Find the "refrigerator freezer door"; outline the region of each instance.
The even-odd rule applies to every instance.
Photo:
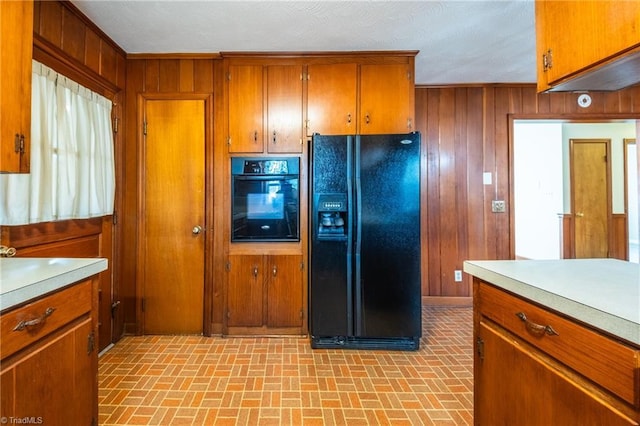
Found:
[[[355,283],[355,336],[367,338],[413,338],[421,336],[420,239],[420,135],[416,133],[407,135],[372,135],[356,137],[356,187],[359,191],[356,197],[360,225],[355,245],[361,249],[355,255],[359,262],[355,265],[357,279]]]
[[[309,218],[311,242],[310,253],[309,301],[310,305],[310,332],[313,344],[316,337],[335,337],[337,341],[343,341],[346,336],[353,336],[352,246],[350,225],[352,221],[350,209],[352,202],[350,195],[352,191],[352,166],[353,136],[323,136],[315,135],[311,145],[311,211]],[[326,199],[333,200],[346,200],[346,209],[345,234],[341,237],[326,237],[319,232],[323,227],[323,212],[333,207],[323,205]]]

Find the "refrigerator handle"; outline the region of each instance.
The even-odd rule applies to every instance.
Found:
[[[356,217],[355,210],[353,180],[353,173],[354,169],[353,164],[353,145],[352,136],[347,136],[347,162],[346,166],[347,188],[347,222],[348,226],[347,231],[347,260],[347,301],[347,332],[348,336],[354,336],[354,314],[353,285],[354,281],[353,260],[354,253],[353,249],[354,241],[354,225]]]
[[[354,238],[355,248],[354,252],[355,258],[354,267],[355,265],[354,294],[355,299],[354,308],[354,314],[355,336],[361,336],[363,332],[362,328],[362,307],[361,262],[361,245],[362,223],[361,180],[360,172],[361,160],[360,155],[361,149],[360,145],[361,143],[360,136],[356,134],[355,143],[355,150],[353,158],[355,159],[354,175],[355,189],[354,195],[355,201],[355,215],[354,219],[355,227],[355,233]]]

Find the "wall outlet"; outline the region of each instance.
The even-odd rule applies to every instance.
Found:
[[[492,203],[492,212],[497,213],[504,213],[506,210],[506,204],[504,200],[493,200]]]
[[[457,282],[461,282],[462,280],[462,271],[460,270],[454,270],[454,281]]]

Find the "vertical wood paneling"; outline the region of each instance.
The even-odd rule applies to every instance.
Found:
[[[39,12],[37,15],[39,19],[39,22],[34,22],[34,33],[38,29],[37,33],[47,40],[55,46],[61,49],[62,19],[62,7],[59,2],[49,1],[38,2],[39,8]]]
[[[465,176],[468,187],[468,201],[459,207],[466,213],[466,217],[467,229],[467,241],[468,255],[470,259],[485,259],[485,222],[484,199],[483,194],[485,187],[482,179],[484,170],[482,161],[469,161],[469,159],[483,159],[483,116],[483,88],[469,88],[468,92],[467,107],[469,111],[467,126],[467,139],[466,154],[457,161],[465,163],[467,171]],[[470,292],[470,280],[467,285]]]
[[[117,88],[123,88],[125,84],[125,52],[96,27],[70,2],[52,1],[34,1],[34,45],[53,57],[55,61],[67,67],[80,69],[87,74],[94,73],[105,81]],[[55,69],[63,74],[63,70]]]
[[[215,61],[206,59],[208,60],[194,60],[194,84],[193,91],[201,93],[222,93],[222,90],[214,90],[214,75],[216,75],[214,68],[214,64],[220,69],[219,74],[222,75],[221,61]]]
[[[88,28],[85,32],[85,54],[84,52],[85,63],[92,71],[98,74],[100,73],[100,59],[101,55],[100,48],[100,38],[97,33]],[[125,87],[123,85],[119,87]]]
[[[122,249],[122,294],[125,322],[125,327],[128,333],[137,333],[136,302],[136,270],[138,223],[137,211],[138,197],[138,145],[141,132],[141,119],[138,115],[139,95],[169,93],[177,95],[196,93],[214,93],[214,63],[222,63],[211,59],[193,59],[184,57],[179,59],[163,58],[136,58],[126,60],[126,116],[124,160],[122,232],[124,243]],[[208,180],[206,184],[207,196],[207,224],[213,224],[212,229],[222,229],[213,223],[213,198],[219,196],[213,192],[215,188],[213,175],[217,173],[218,181],[222,181],[222,175],[217,170],[223,167],[214,167],[216,147],[212,145],[212,140],[223,132],[208,132],[206,144],[206,158]],[[222,282],[223,277],[208,275],[205,279],[214,282],[212,295],[209,286],[205,286],[207,293],[203,296],[208,300],[213,300],[212,312],[205,312],[206,320],[213,324],[212,333],[220,333],[221,329],[223,306],[221,290],[215,287],[215,283]],[[213,111],[207,111],[207,125],[210,130],[214,124],[219,127],[222,122],[220,115],[221,108],[214,97]],[[216,232],[214,246],[221,247],[222,233]],[[210,264],[224,265],[223,258],[215,258]],[[215,270],[207,274],[215,274],[220,267]],[[213,318],[214,312],[219,317]]]
[[[181,92],[194,92],[194,60],[179,60],[179,77],[178,90]]]
[[[561,93],[537,94],[534,86],[487,85],[482,87],[435,88],[421,87],[416,88],[416,126],[423,136],[424,159],[423,186],[426,192],[423,196],[424,215],[423,241],[423,296],[457,297],[471,297],[470,278],[465,276],[465,283],[452,283],[452,272],[467,259],[511,259],[511,214],[491,212],[491,199],[506,200],[507,210],[511,207],[510,191],[509,116],[523,114],[530,118],[579,118],[584,115],[599,119],[620,118],[619,114],[640,117],[640,86],[617,92],[592,92],[592,107],[582,108],[577,105],[578,93]],[[612,256],[621,257],[624,251],[624,218],[613,217],[616,223]],[[493,181],[491,185],[482,185],[482,172],[492,172]],[[570,250],[565,238],[564,251]]]
[[[179,61],[172,59],[166,59],[159,62],[158,77],[158,92],[175,93],[179,91],[180,79]]]
[[[74,14],[69,9],[63,9],[63,19],[61,48],[72,57],[80,62],[84,62],[85,42],[85,24]]]

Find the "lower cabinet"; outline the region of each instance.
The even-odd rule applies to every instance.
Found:
[[[97,342],[95,338],[95,325],[93,295],[98,283],[88,280],[24,306],[2,314],[2,342],[8,344],[2,348],[2,358],[0,372],[0,414],[5,424],[21,423],[55,425],[97,425]]]
[[[579,345],[570,341],[578,336],[589,336],[593,330],[582,330],[583,326],[510,295],[474,278],[475,319],[474,332],[475,353],[474,360],[474,424],[479,425],[574,425],[589,426],[638,425],[640,417],[637,398],[638,384],[634,371],[638,366],[638,350],[595,333]],[[584,353],[585,361],[571,352]],[[589,366],[590,362],[600,364],[600,368]],[[524,313],[524,320],[518,317],[518,313]],[[562,352],[556,349],[567,345]],[[543,328],[537,327],[537,323],[544,324]]]
[[[304,311],[303,306],[303,268],[301,255],[230,255],[227,267],[228,274],[227,291],[227,308],[226,312],[227,334],[303,334]]]

